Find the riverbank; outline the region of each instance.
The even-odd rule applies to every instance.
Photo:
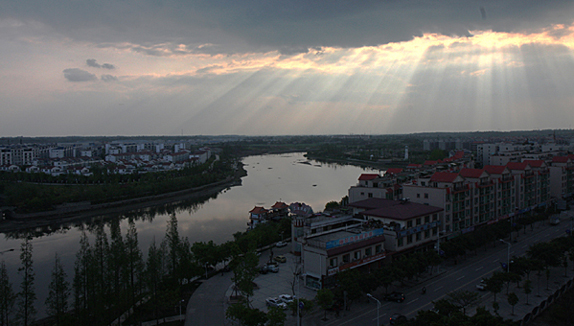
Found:
[[[73,222],[104,215],[122,214],[127,212],[171,203],[186,200],[204,197],[216,194],[231,187],[241,185],[241,178],[247,175],[247,172],[240,163],[234,176],[218,182],[198,187],[158,195],[142,197],[107,203],[91,205],[91,204],[63,206],[55,210],[35,213],[23,214],[14,214],[8,219],[0,221],[0,233],[16,232],[23,230]]]

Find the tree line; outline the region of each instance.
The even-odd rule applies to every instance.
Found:
[[[205,163],[186,167],[180,170],[144,173],[118,174],[108,172],[107,168],[96,166],[91,167],[92,175],[86,176],[71,174],[65,174],[58,176],[52,176],[44,173],[0,172],[0,205],[15,206],[19,212],[33,212],[53,209],[55,205],[66,203],[88,201],[94,204],[161,194],[202,186],[224,180],[234,175],[235,160],[224,155],[226,159],[216,161],[212,159]]]
[[[154,240],[147,251],[147,257],[139,247],[137,231],[133,220],[129,221],[126,233],[122,234],[118,220],[111,221],[108,233],[103,223],[94,225],[82,233],[73,268],[74,274],[70,280],[58,255],[55,255],[47,299],[44,304],[48,317],[43,324],[58,325],[107,325],[131,308],[136,309],[127,322],[135,325],[145,319],[151,320],[174,314],[174,307],[184,305],[195,285],[191,280],[210,275],[217,263],[226,262],[232,266],[239,266],[248,252],[256,248],[277,242],[290,226],[288,218],[279,223],[268,223],[247,233],[239,232],[234,235],[234,240],[218,245],[212,241],[190,243],[188,239],[179,235],[176,215],[171,214],[164,239],[157,244]],[[3,260],[0,266],[0,326],[11,325],[31,325],[36,315],[35,275],[33,265],[31,237],[26,237],[21,245],[20,290],[16,292],[8,277],[8,272]],[[240,276],[236,275],[237,281],[241,285]],[[244,269],[236,267],[236,273]]]

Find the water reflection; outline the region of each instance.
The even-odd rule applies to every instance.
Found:
[[[70,282],[73,276],[73,266],[81,235],[84,230],[89,231],[103,224],[106,234],[110,234],[109,228],[112,221],[119,221],[123,238],[127,232],[129,220],[134,222],[138,233],[139,245],[145,255],[152,242],[160,243],[163,239],[170,214],[175,213],[178,219],[179,231],[180,236],[188,238],[191,243],[198,241],[221,243],[233,239],[233,233],[246,230],[248,219],[248,213],[255,205],[269,207],[277,201],[290,202],[303,202],[311,206],[314,211],[322,211],[326,203],[333,200],[338,201],[346,195],[349,187],[357,183],[358,176],[362,173],[377,172],[358,167],[323,163],[306,159],[301,152],[292,154],[268,155],[247,157],[243,161],[248,174],[239,186],[228,188],[217,194],[192,198],[164,205],[142,209],[120,214],[109,214],[85,220],[47,226],[6,234],[0,236],[0,252],[10,249],[16,250],[0,254],[0,260],[5,260],[14,289],[18,290],[20,278],[17,272],[19,265],[20,244],[25,236],[32,234],[34,268],[36,272],[36,284],[38,316],[45,316],[43,305],[46,296],[55,253],[59,254]],[[93,244],[93,235],[89,235]]]

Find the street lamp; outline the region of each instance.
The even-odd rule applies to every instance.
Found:
[[[181,317],[182,311],[181,312],[182,305],[183,304],[185,300],[182,299],[179,306],[179,314]]]
[[[505,243],[508,245],[507,260],[507,271],[509,274],[510,260],[510,253],[511,243],[504,241],[503,239],[499,239],[500,242]]]
[[[381,305],[380,301],[373,296],[369,293],[367,293],[367,296],[372,299],[374,299],[377,303],[377,324],[376,324],[377,326],[380,325],[379,320],[379,310]]]

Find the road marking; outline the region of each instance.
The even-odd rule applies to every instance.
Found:
[[[418,298],[415,299],[407,303],[407,305],[416,301],[420,299]]]
[[[494,260],[491,262],[496,262],[500,260],[498,259]]]
[[[484,267],[485,266],[482,266],[476,269],[474,270],[477,271],[478,271]]]
[[[458,278],[457,277],[457,281],[460,280],[465,277],[464,275]]]
[[[435,292],[443,288],[445,286],[439,286],[441,287],[437,287],[434,291]]]
[[[512,254],[516,251],[511,251],[510,254]]]
[[[380,314],[379,317],[380,320],[380,317],[384,317],[386,314],[385,312],[384,314]],[[377,321],[378,317],[377,319],[376,317],[371,320],[373,321]]]

